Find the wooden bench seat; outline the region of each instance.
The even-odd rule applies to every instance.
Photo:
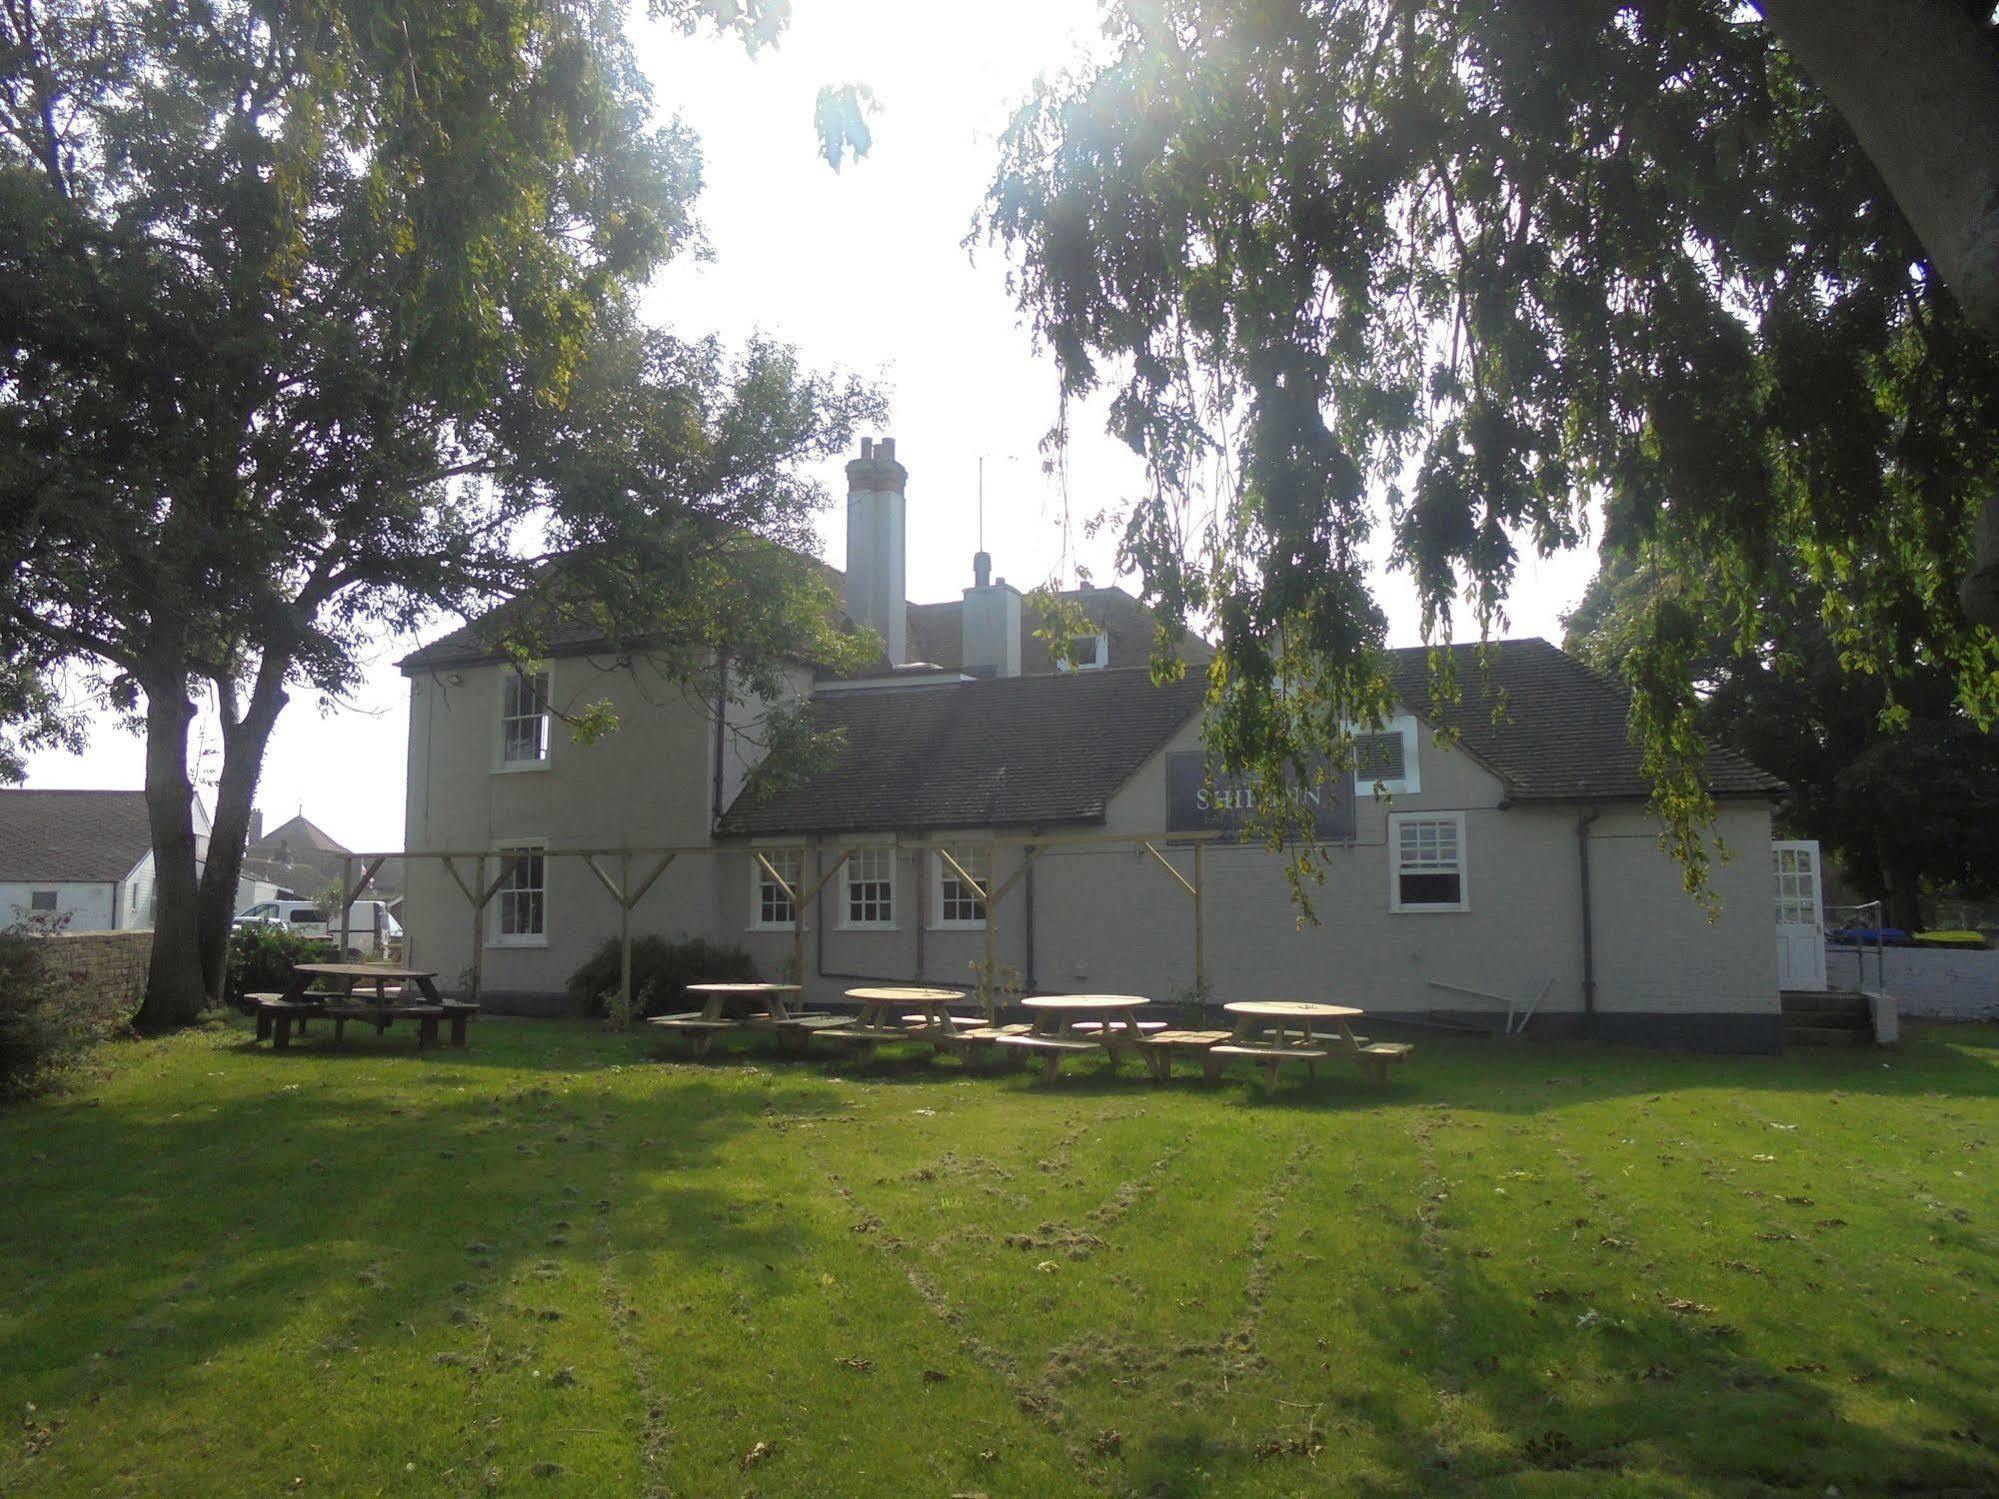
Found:
[[[1077,1053],[1101,1053],[1105,1050],[1101,1042],[1056,1036],[1029,1034],[1006,1034],[995,1038],[995,1045],[1016,1050],[1017,1053],[1034,1052],[1042,1054],[1043,1081],[1051,1081],[1057,1076],[1060,1064],[1065,1056]]]
[[[969,1063],[972,1058],[990,1055],[1003,1058],[1014,1068],[1025,1063],[1025,1054],[1017,1049],[999,1050],[998,1043],[1007,1037],[1029,1035],[1033,1028],[1026,1024],[995,1026],[982,1024],[969,1029],[954,1029],[935,1028],[921,1036],[940,1051],[950,1051],[958,1054]]]
[[[303,1001],[287,1001],[278,993],[245,993],[243,1003],[256,1018],[256,1040],[271,1040],[275,1050],[289,1047],[293,1025],[299,1026],[302,1034],[305,1023],[321,1010],[317,1004]]]
[[[1230,1041],[1233,1033],[1229,1030],[1168,1028],[1146,1036],[1142,1042],[1142,1054],[1155,1080],[1164,1081],[1170,1079],[1172,1057],[1177,1052],[1204,1054],[1217,1045]]]
[[[707,1055],[716,1033],[742,1029],[741,1023],[734,1020],[707,1019],[699,1011],[679,1014],[651,1017],[647,1020],[648,1025],[686,1035],[690,1055],[698,1059]]]
[[[1404,1061],[1414,1049],[1411,1043],[1378,1042],[1360,1045],[1355,1057],[1365,1075],[1374,1082],[1385,1084],[1389,1065]]]
[[[907,1026],[941,1030],[947,1027],[970,1028],[985,1026],[984,1017],[973,1015],[946,1014],[940,1017],[934,1017],[919,1012],[901,1015],[900,1021]]]
[[[1274,1090],[1281,1064],[1288,1060],[1305,1061],[1310,1076],[1316,1076],[1316,1062],[1327,1059],[1332,1054],[1324,1048],[1289,1044],[1279,1045],[1231,1040],[1209,1048],[1206,1054],[1208,1060],[1207,1075],[1210,1080],[1217,1079],[1230,1060],[1244,1058],[1259,1062],[1265,1067],[1266,1087]]]

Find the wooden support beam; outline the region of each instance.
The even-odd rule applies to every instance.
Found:
[[[1195,887],[1159,851],[1149,840],[1139,839],[1139,846],[1190,896],[1195,895]]]
[[[940,845],[934,850],[959,880],[971,888],[982,902],[987,901],[988,893],[986,886],[969,874],[960,862],[956,860],[947,848]],[[987,883],[992,877],[989,872]]]

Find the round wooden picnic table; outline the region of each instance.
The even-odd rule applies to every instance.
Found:
[[[1313,1028],[1314,1021],[1329,1021],[1350,1048],[1358,1050],[1348,1021],[1363,1017],[1365,1012],[1358,1008],[1324,1003],[1282,1000],[1233,1001],[1222,1006],[1225,1011],[1238,1017],[1235,1029],[1238,1041],[1250,1039],[1268,1023],[1275,1031],[1275,1044],[1310,1047],[1314,1041]],[[1295,1041],[1287,1038],[1287,1022],[1298,1022],[1298,1035]]]
[[[702,1019],[712,1022],[722,1020],[724,1009],[739,1004],[761,1001],[767,1016],[773,1023],[788,1019],[787,999],[802,992],[802,985],[764,982],[702,982],[685,986],[688,993],[703,996]]]
[[[1100,1034],[1108,1043],[1116,1029],[1128,1031],[1131,1040],[1137,1040],[1140,1034],[1135,1012],[1151,1003],[1147,997],[1124,994],[1084,994],[1028,997],[1021,1000],[1022,1007],[1034,1013],[1036,1033],[1060,1036],[1069,1034],[1078,1020],[1098,1020],[1101,1024]]]
[[[953,1025],[947,1006],[965,1002],[967,996],[960,990],[922,986],[863,986],[844,991],[846,997],[861,1004],[862,1012],[859,1023],[862,1029],[889,1030],[904,1011],[912,1012],[922,1017],[919,1029]]]

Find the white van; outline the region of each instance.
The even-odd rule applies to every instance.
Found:
[[[257,903],[233,918],[236,926],[263,925],[282,926],[306,938],[338,942],[338,920],[324,906],[305,901],[280,900]],[[348,932],[348,955],[353,956],[377,956],[391,944],[400,944],[404,932],[383,901],[358,899],[349,907]]]

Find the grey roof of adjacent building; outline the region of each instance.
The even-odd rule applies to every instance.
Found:
[[[813,700],[816,725],[840,733],[844,741],[824,769],[764,797],[747,787],[721,821],[723,836],[912,831],[966,827],[1020,827],[1101,822],[1117,789],[1201,710],[1207,684],[1201,672],[1160,687],[1142,669],[962,681],[894,690],[823,694]],[[1576,801],[1645,799],[1650,789],[1627,733],[1629,696],[1626,690],[1543,640],[1498,642],[1482,666],[1475,644],[1451,647],[1461,692],[1456,702],[1433,705],[1425,649],[1390,651],[1389,676],[1407,710],[1452,733],[1458,745],[1499,777],[1515,800]],[[1784,784],[1730,751],[1716,749],[1708,758],[1709,787],[1719,796],[1775,797]]]
[[[149,851],[151,840],[146,800],[143,791],[0,789],[0,880],[57,883],[114,883],[125,878]]]

